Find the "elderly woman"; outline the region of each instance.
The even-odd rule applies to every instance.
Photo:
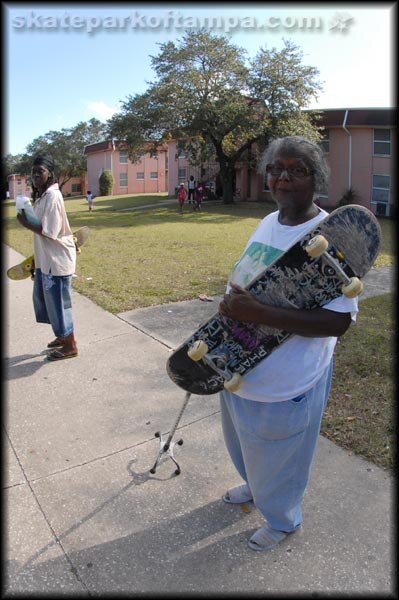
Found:
[[[71,299],[71,283],[76,264],[76,249],[72,233],[66,213],[63,198],[55,179],[53,158],[48,155],[42,155],[35,158],[31,172],[34,202],[34,211],[41,225],[34,225],[28,222],[24,214],[17,214],[19,223],[34,233],[34,247],[35,271],[33,293],[33,304],[37,322],[51,325],[56,338],[48,344],[48,360],[55,361],[75,357],[78,353],[74,332]]]
[[[268,264],[316,226],[328,214],[314,203],[318,192],[325,188],[328,180],[328,169],[320,147],[297,135],[273,140],[262,157],[261,168],[266,173],[269,188],[278,210],[265,217],[253,233],[241,258],[233,269],[230,279],[229,291],[220,304],[220,312],[228,317],[282,329],[294,334],[245,377],[238,395],[227,391],[221,393],[222,426],[226,445],[232,460],[244,483],[227,491],[223,498],[225,502],[236,504],[253,501],[267,523],[249,539],[248,546],[254,550],[269,550],[299,528],[302,522],[302,501],[309,478],[323,413],[329,396],[332,374],[332,357],[338,337],[344,334],[356,316],[358,309],[357,300],[342,296],[320,308],[309,310],[264,305],[241,287]]]

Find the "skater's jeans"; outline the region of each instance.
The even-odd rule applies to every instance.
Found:
[[[33,305],[37,322],[50,324],[56,337],[64,338],[74,331],[71,299],[72,275],[66,276],[56,276],[49,274],[43,274],[40,269],[35,270],[33,293]]]

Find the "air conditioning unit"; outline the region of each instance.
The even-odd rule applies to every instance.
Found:
[[[376,204],[376,215],[379,216],[389,217],[392,216],[393,212],[393,206],[387,203],[382,203],[380,202]]]

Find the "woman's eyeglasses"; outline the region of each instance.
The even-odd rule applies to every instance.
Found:
[[[280,177],[283,172],[286,172],[290,178],[303,178],[308,176],[312,174],[312,171],[305,167],[300,166],[291,168],[284,168],[278,165],[268,164],[266,167],[266,173],[274,177]]]

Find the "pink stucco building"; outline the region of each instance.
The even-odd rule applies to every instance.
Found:
[[[320,198],[320,206],[334,207],[347,189],[352,188],[357,196],[355,202],[367,207],[379,216],[393,216],[396,210],[397,200],[396,166],[397,160],[396,110],[387,108],[360,108],[356,109],[323,110],[321,124],[325,127],[322,145],[327,155],[331,172],[329,188]]]
[[[394,176],[397,155],[396,110],[389,108],[353,108],[349,109],[328,109],[321,111],[320,125],[324,126],[322,146],[326,153],[331,172],[329,188],[319,197],[320,206],[334,208],[348,189],[352,189],[356,196],[353,201],[364,206],[381,216],[393,216],[396,209],[396,180]],[[171,141],[154,156],[147,153],[135,164],[128,160],[127,151],[111,140],[86,146],[88,189],[98,195],[98,180],[103,170],[110,170],[114,177],[113,194],[168,192],[173,197],[176,189],[181,182],[187,183],[190,176],[203,183],[213,183],[213,190],[218,189],[218,163],[210,161],[196,167],[191,166],[183,151],[179,150],[176,141]],[[236,199],[258,201],[271,199],[265,178],[243,161],[236,164]]]
[[[88,189],[95,195],[99,195],[99,179],[103,171],[108,170],[113,174],[114,182],[112,193],[114,195],[167,192],[168,164],[168,155],[165,148],[159,150],[156,154],[146,153],[135,164],[129,160],[127,151],[112,139],[85,146],[84,153],[87,159],[87,181]]]
[[[12,174],[8,176],[8,189],[10,198],[15,199],[21,193],[29,197],[31,196],[32,189],[31,188],[29,176],[18,174]],[[73,177],[62,186],[62,193],[64,198],[78,196],[86,194],[86,175],[82,177]]]
[[[396,210],[396,200],[397,192],[395,174],[397,155],[396,110],[388,108],[354,108],[350,109],[323,109],[319,125],[324,126],[322,146],[326,154],[331,171],[329,187],[319,198],[320,205],[327,208],[335,207],[345,192],[350,188],[356,193],[354,202],[362,205],[381,216],[393,216]],[[265,179],[244,161],[236,164],[236,183],[237,197],[243,200],[266,200],[270,198]],[[172,157],[176,155],[176,144],[170,143],[170,169],[169,194],[173,191],[176,185],[192,173],[197,177],[199,176],[183,156],[173,162]],[[215,164],[207,164],[201,180],[211,179],[216,169]]]
[[[169,165],[168,182],[168,192],[171,197],[175,194],[175,189],[183,182],[187,188],[189,178],[193,176],[195,181],[205,183],[211,182],[215,183],[219,170],[219,164],[213,161],[206,161],[200,166],[191,166],[183,149],[179,149],[176,141],[170,141],[168,144],[168,161]]]
[[[7,177],[8,185],[8,189],[9,195],[11,199],[16,199],[19,194],[22,194],[28,197],[32,196],[31,195],[31,187],[25,175],[17,174],[12,174]]]

